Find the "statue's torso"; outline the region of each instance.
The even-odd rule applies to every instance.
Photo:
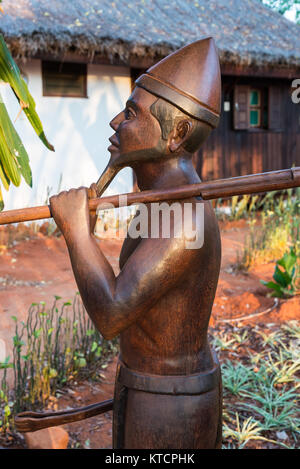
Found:
[[[216,290],[220,266],[221,250],[219,230],[216,218],[210,203],[205,202],[205,220],[204,243],[203,247],[194,251],[193,256],[193,262],[188,271],[183,271],[179,281],[162,295],[147,312],[139,316],[135,322],[120,334],[120,355],[124,363],[132,369],[155,374],[190,374],[209,369],[212,365],[212,359],[209,347],[207,343],[207,329]],[[123,245],[120,258],[120,266],[121,270],[142,240],[127,238]],[[175,265],[170,268],[181,268]],[[183,257],[186,252],[182,252]]]

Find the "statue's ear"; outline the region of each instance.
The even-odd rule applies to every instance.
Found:
[[[181,119],[174,127],[168,138],[168,147],[171,153],[173,153],[177,151],[184,143],[189,137],[191,133],[193,126],[192,122],[188,119]]]

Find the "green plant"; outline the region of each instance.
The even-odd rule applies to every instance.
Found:
[[[287,359],[285,351],[281,348],[278,353],[276,353],[274,358],[269,352],[268,356],[268,360],[267,371],[272,373],[275,377],[274,380],[274,384],[279,384],[297,381],[296,375],[300,370],[300,360],[299,355],[295,361],[291,359]]]
[[[0,370],[4,370],[3,376],[1,381],[0,396],[0,409],[2,409],[2,414],[0,418],[0,433],[5,432],[9,429],[10,425],[11,407],[12,403],[10,401],[9,403],[8,388],[6,379],[7,375],[7,369],[13,367],[13,365],[10,361],[10,357],[7,357],[4,362],[0,363]]]
[[[278,391],[274,386],[274,380],[270,383],[257,382],[255,391],[244,391],[242,394],[243,396],[251,399],[251,403],[245,403],[241,404],[240,408],[248,408],[259,417],[263,417],[262,428],[268,430],[275,428],[283,428],[296,431],[300,431],[299,426],[300,419],[295,416],[295,409],[297,409],[297,400],[299,402],[299,397],[297,392],[293,389],[288,390],[285,386]]]
[[[240,334],[236,327],[224,326],[220,329],[215,330],[213,335],[223,342],[224,335],[227,343],[233,340],[228,348],[219,348],[219,356],[221,364],[224,394],[223,405],[223,449],[253,447],[249,442],[262,441],[258,447],[265,447],[264,442],[270,443],[278,448],[282,447],[289,448],[297,447],[299,439],[299,367],[299,321],[291,321],[280,326],[273,324],[268,324],[242,327]],[[286,435],[286,440],[282,442],[277,434],[284,431]],[[247,343],[247,347],[241,347],[240,342],[243,335]],[[231,346],[239,343],[238,352],[232,352]]]
[[[236,413],[236,420],[235,425],[236,429],[229,427],[225,422],[223,429],[223,436],[233,441],[232,449],[243,449],[247,444],[251,440],[259,440],[274,443],[278,445],[278,442],[271,439],[265,437],[261,435],[263,429],[259,421],[257,421],[251,417],[244,420],[241,427],[238,413]],[[279,445],[288,448],[284,443],[279,443]]]
[[[224,334],[224,336],[217,336],[213,338],[213,344],[214,348],[218,351],[223,350],[234,350],[237,346],[237,344],[235,344],[236,340],[235,338],[229,338],[227,334]]]
[[[274,348],[277,344],[278,346],[278,341],[281,339],[282,335],[281,331],[276,330],[272,332],[269,331],[269,330],[266,332],[262,330],[260,330],[256,333],[263,339],[262,343],[263,347],[269,346],[272,348]]]
[[[292,248],[298,258],[300,254],[300,188],[281,191],[269,192],[262,198],[256,199],[254,204],[250,203],[252,206],[251,215],[247,223],[249,224],[249,233],[245,240],[244,247],[242,254],[238,254],[236,263],[238,268],[243,269],[248,269],[254,265],[273,261],[281,257]]]
[[[3,399],[9,395],[6,374],[8,366],[13,368],[14,382],[11,394],[13,404],[7,417],[11,424],[15,413],[29,409],[47,406],[55,395],[57,390],[71,381],[92,377],[96,379],[99,375],[99,370],[106,359],[117,351],[117,341],[106,341],[95,328],[84,309],[80,298],[77,294],[73,302],[66,302],[59,308],[60,297],[56,296],[52,306],[48,311],[44,302],[31,304],[26,322],[19,323],[16,317],[11,317],[15,322],[15,334],[13,338],[13,359],[11,365],[8,358],[3,369],[5,374],[2,379],[1,387],[3,394],[2,407],[8,403]]]
[[[229,219],[230,220],[239,220],[239,219],[248,215],[248,206],[251,195],[244,195],[240,198],[239,196],[234,196],[232,197],[231,208],[231,213]]]
[[[222,366],[222,375],[223,385],[225,392],[229,392],[233,395],[237,396],[243,391],[248,390],[252,385],[252,377],[253,373],[252,370],[240,363],[235,364],[228,360]]]
[[[280,297],[280,298],[294,296],[299,290],[296,284],[296,279],[298,279],[298,259],[292,247],[289,253],[285,253],[283,257],[276,262],[275,271],[273,275],[274,282],[272,281],[267,282],[262,280],[259,281],[268,288],[272,290],[271,296]],[[282,266],[283,270],[279,268]]]
[[[28,185],[32,187],[32,177],[28,155],[22,142],[12,123],[2,98],[0,94],[0,180],[4,188],[8,190],[11,182],[16,186],[20,185],[22,175]],[[33,128],[41,140],[49,150],[55,151],[53,147],[48,141],[44,133],[42,125],[35,108],[35,103],[22,76],[18,67],[14,61],[6,45],[2,35],[0,33],[0,80],[10,85],[16,97],[19,102],[21,111],[23,110]],[[2,192],[0,186],[0,212],[4,207]],[[2,14],[3,10],[1,6]]]
[[[247,219],[252,216],[253,212],[256,210],[256,206],[259,199],[258,195],[245,195],[241,196],[232,196],[229,200],[224,203],[221,198],[214,200],[214,208],[216,212],[218,219],[224,221],[227,219],[230,221],[236,221],[242,219]]]
[[[242,332],[237,333],[233,333],[233,337],[239,345],[240,344],[244,344],[247,340],[249,336],[247,329]]]
[[[243,421],[242,425],[241,427],[240,419],[238,413],[236,413],[236,421],[235,423],[236,429],[230,428],[225,422],[223,429],[223,434],[224,438],[229,438],[234,441],[237,445],[238,449],[242,449],[250,440],[266,440],[266,438],[262,437],[261,433],[262,429],[260,423],[256,421],[251,417]]]
[[[292,320],[282,326],[283,331],[285,331],[292,337],[300,341],[300,325],[297,324],[299,324],[298,321],[294,320]]]

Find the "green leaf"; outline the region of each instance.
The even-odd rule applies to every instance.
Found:
[[[57,370],[52,368],[51,368],[49,372],[49,376],[50,378],[54,378],[58,376]]]
[[[14,346],[19,347],[21,347],[25,345],[25,343],[23,341],[19,340],[18,336],[14,336],[13,338],[13,342]]]
[[[77,362],[77,366],[80,368],[85,367],[87,363],[86,362],[85,358],[79,358]]]
[[[0,362],[0,369],[3,369],[14,368],[14,367],[13,363]]]
[[[232,199],[231,207],[231,211],[232,215],[235,214],[235,208],[238,202],[238,200],[239,196],[233,196]]]
[[[32,176],[29,161],[29,157],[21,140],[12,123],[2,99],[0,102],[0,122],[1,158],[1,163],[8,179],[10,179],[15,185],[19,185],[20,181],[20,173],[22,174],[25,180],[30,187],[32,186]]]
[[[284,272],[279,269],[278,265],[276,265],[275,270],[273,277],[274,280],[283,287],[287,287],[291,282],[291,278],[288,274],[287,272]]]
[[[34,331],[34,333],[33,333],[35,338],[39,338],[40,335],[42,331],[42,328],[39,329]]]
[[[281,298],[283,296],[283,292],[281,286],[271,281],[267,282],[262,280],[259,281],[268,288],[272,289],[273,290],[278,293],[278,294]]]
[[[54,151],[54,148],[47,139],[45,135],[41,121],[35,109],[35,102],[28,89],[27,85],[21,76],[20,71],[13,59],[6,45],[2,35],[0,33],[0,79],[8,83],[9,83],[30,123],[41,140],[49,150]]]
[[[41,121],[35,109],[36,105],[34,100],[29,91],[26,84],[22,78],[24,85],[27,89],[29,106],[28,108],[24,108],[23,110],[33,128],[41,140],[48,149],[52,151],[56,151],[55,150],[53,146],[48,140],[45,135]]]
[[[94,341],[91,348],[91,352],[94,352],[97,348],[97,342]]]
[[[2,163],[0,159],[0,178],[2,182],[5,189],[8,190],[10,183],[10,181],[6,174],[2,165]]]
[[[238,204],[236,209],[235,216],[236,219],[240,219],[239,218],[243,213],[246,209],[250,196],[251,195],[244,195],[243,197]]]
[[[289,296],[294,296],[295,292],[295,289],[291,287],[290,289],[288,288],[284,288],[283,291],[284,295]]]
[[[297,257],[294,251],[291,249],[290,253],[285,253],[283,257],[279,260],[278,259],[277,264],[281,266],[286,270],[289,275],[293,274],[292,273],[293,268],[297,261]]]
[[[257,201],[259,196],[257,195],[253,196],[252,195],[251,202],[249,208],[249,212],[251,212],[253,208],[255,208],[256,201]]]
[[[8,48],[7,47],[2,34],[0,34],[0,79],[10,84],[12,88],[17,96],[20,102],[22,107],[29,106],[28,97],[28,91],[24,85],[24,81],[21,76],[20,71],[18,67],[12,57]]]
[[[20,172],[18,168],[16,160],[16,156],[12,153],[8,145],[6,137],[1,126],[2,120],[2,114],[3,106],[0,102],[0,159],[6,174],[15,186],[19,186],[21,179]]]

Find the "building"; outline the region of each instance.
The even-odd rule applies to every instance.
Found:
[[[96,180],[108,161],[108,138],[112,133],[108,122],[123,106],[130,93],[133,80],[144,70],[169,53],[184,45],[206,36],[214,37],[220,54],[223,89],[222,113],[220,123],[195,157],[195,164],[201,177],[206,180],[284,168],[300,164],[300,105],[292,100],[293,80],[300,77],[300,27],[264,6],[259,0],[134,0],[130,2],[123,0],[75,0],[71,2],[38,0],[3,0],[4,15],[0,19],[0,28],[13,55],[17,61],[33,95],[47,136],[56,149],[54,154],[44,148],[23,117],[17,120],[16,125],[29,154],[33,173],[33,190],[24,186],[22,190],[13,188],[5,195],[6,209],[44,203],[48,195],[61,189],[90,184]],[[108,192],[130,192],[132,185],[131,169],[121,171]],[[7,87],[1,91],[13,117],[18,114],[18,107]]]

